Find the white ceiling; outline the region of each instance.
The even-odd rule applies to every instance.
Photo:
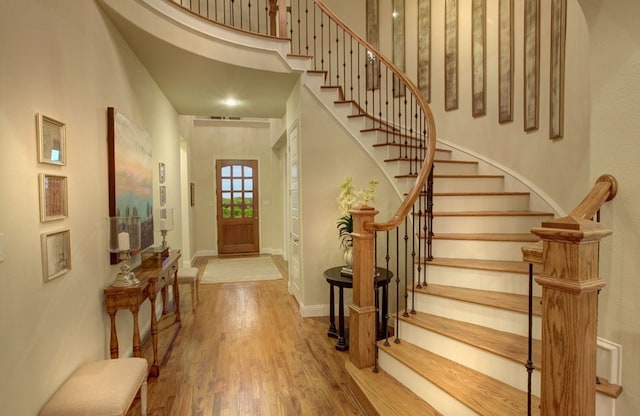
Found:
[[[299,75],[256,70],[220,62],[195,54],[170,44],[142,30],[119,15],[106,9],[108,15],[133,51],[151,75],[180,115],[242,117],[283,118],[286,108],[286,101]],[[228,97],[234,97],[240,103],[232,108],[222,103]]]

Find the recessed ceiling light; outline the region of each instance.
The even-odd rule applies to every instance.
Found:
[[[233,98],[228,98],[223,101],[223,103],[227,106],[232,107],[237,105],[239,104],[238,100],[237,100]]]

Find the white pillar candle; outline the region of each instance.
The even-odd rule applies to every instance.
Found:
[[[118,247],[120,251],[129,250],[130,248],[129,235],[128,233],[123,231],[118,234]]]
[[[160,223],[159,226],[160,230],[167,230],[166,219],[160,219]]]

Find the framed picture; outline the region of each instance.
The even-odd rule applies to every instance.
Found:
[[[431,101],[431,0],[419,0],[418,5],[418,87],[428,103]]]
[[[540,0],[525,0],[524,30],[524,131],[538,130],[539,112],[539,94],[540,88],[539,79],[540,51]]]
[[[40,213],[40,218],[42,222],[50,221],[67,217],[67,178],[64,176],[59,176],[41,173],[39,176]]]
[[[107,113],[108,163],[109,189],[109,217],[139,217],[141,229],[141,251],[153,245],[154,241],[153,220],[153,174],[154,164],[152,158],[152,144],[151,137],[146,130],[129,120],[122,114],[116,111],[113,107],[108,107]],[[111,254],[111,264],[118,264],[117,255]],[[131,254],[136,255],[137,251]]]
[[[159,181],[160,183],[164,183],[165,181],[165,164],[161,162],[159,164]]]
[[[41,244],[43,277],[44,283],[66,274],[71,268],[70,231],[71,230],[64,230],[60,231],[41,234]]]
[[[36,119],[37,134],[38,154],[38,162],[59,165],[66,165],[66,131],[65,124],[47,116],[41,114],[37,114]]]
[[[513,55],[514,45],[513,33],[514,31],[513,6],[513,0],[500,0],[499,5],[499,52],[498,73],[499,95],[498,102],[499,122],[500,124],[513,121],[513,111],[514,59]]]
[[[445,111],[454,110],[458,108],[458,0],[445,0],[445,54],[444,58],[445,70]]]
[[[190,184],[190,206],[193,207],[195,206],[195,185],[192,181]]]
[[[161,187],[160,185],[160,206],[163,207],[166,205],[166,186],[162,185]]]
[[[478,117],[486,114],[486,98],[485,94],[486,88],[486,81],[485,77],[486,71],[486,5],[485,0],[473,0],[472,3],[472,117]]]
[[[549,121],[550,127],[550,139],[557,139],[563,137],[564,121],[564,110],[565,60],[567,5],[566,0],[552,0],[551,28],[550,85],[550,117]]]

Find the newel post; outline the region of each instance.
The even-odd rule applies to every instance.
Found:
[[[372,367],[375,361],[376,312],[374,302],[374,279],[375,233],[364,229],[364,224],[373,222],[375,215],[379,214],[373,207],[363,206],[358,209],[350,211],[353,218],[353,302],[349,307],[350,311],[349,324],[349,359],[359,368]]]
[[[599,241],[612,232],[601,228],[597,222],[567,217],[542,223],[542,227],[530,230],[542,239],[543,245],[542,257],[543,271],[535,280],[543,287],[542,310],[541,416],[594,416],[596,391],[596,359],[598,292],[606,284],[599,276]]]

